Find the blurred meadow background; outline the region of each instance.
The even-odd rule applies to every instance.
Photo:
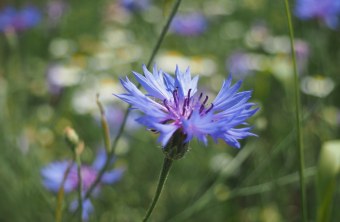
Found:
[[[55,213],[58,203],[56,190],[44,182],[44,176],[62,180],[61,174],[43,170],[52,163],[72,160],[73,154],[64,137],[65,128],[71,126],[85,145],[81,158],[90,175],[97,175],[96,155],[104,148],[100,111],[96,102],[97,93],[104,109],[112,138],[116,137],[127,107],[114,94],[123,92],[118,78],[132,75],[132,71],[142,72],[142,65],[147,63],[174,1],[134,0],[52,0],[8,1],[0,1],[0,221],[55,221]],[[257,103],[261,110],[249,121],[258,137],[251,137],[241,141],[242,149],[235,149],[222,142],[215,144],[211,139],[207,147],[195,140],[190,143],[190,150],[184,158],[174,163],[161,197],[149,221],[217,221],[266,222],[301,221],[302,214],[298,173],[299,163],[297,149],[294,96],[294,83],[289,36],[284,1],[256,0],[213,0],[183,0],[153,63],[166,72],[173,74],[177,63],[182,71],[190,66],[192,75],[200,75],[199,85],[214,98],[224,80],[231,74],[234,82],[243,78],[242,90],[253,90],[251,101]],[[317,6],[317,1],[297,1],[290,1],[295,35],[295,47],[300,83],[308,221],[339,221],[340,187],[338,174],[340,169],[340,99],[340,64],[340,33],[338,24],[340,9],[305,15],[308,5],[321,10],[323,6]],[[109,169],[120,170],[117,178],[102,183],[100,188],[91,199],[93,210],[89,212],[87,221],[140,221],[152,199],[164,155],[157,141],[158,136],[133,121],[140,113],[132,112],[115,149],[115,160]],[[74,202],[77,198],[77,191],[64,193],[62,221],[77,221],[74,211]],[[340,4],[339,0],[327,1]]]

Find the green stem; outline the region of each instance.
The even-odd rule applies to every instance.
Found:
[[[97,94],[97,100],[96,98],[97,105],[100,111],[101,118],[101,122],[103,134],[103,136],[106,152],[109,153],[111,152],[111,141],[109,128],[107,120],[105,116],[105,113],[104,108],[100,101],[99,100],[99,94]]]
[[[68,166],[63,176],[63,178],[60,187],[58,191],[57,198],[57,205],[55,215],[55,221],[57,222],[61,222],[62,220],[62,211],[64,196],[64,186],[67,178],[71,169],[73,164],[74,164],[74,160],[72,160]]]
[[[160,175],[158,185],[156,190],[155,195],[149,208],[146,213],[145,218],[144,216],[143,222],[146,222],[152,213],[155,206],[159,198],[163,188],[171,167],[173,160],[170,159],[166,157],[165,156],[162,169]]]
[[[299,160],[299,171],[300,185],[301,195],[300,195],[302,207],[302,212],[303,222],[307,222],[307,211],[306,196],[306,192],[304,176],[304,164],[303,141],[302,134],[301,117],[300,94],[299,85],[299,81],[297,67],[295,51],[294,42],[294,35],[291,16],[289,4],[289,0],[285,0],[285,4],[287,20],[288,24],[290,39],[291,50],[293,66],[294,75],[295,97],[295,106],[297,134],[298,145],[297,148]]]
[[[162,31],[155,46],[149,59],[147,64],[147,68],[150,68],[152,62],[161,45],[172,21],[177,12],[179,7],[181,3],[181,0],[177,0],[173,7],[168,19],[162,30]]]
[[[83,185],[82,184],[81,166],[81,161],[80,154],[76,153],[76,151],[75,151],[77,166],[78,185],[78,207],[80,212],[79,215],[79,221],[82,222],[83,206],[82,188]]]

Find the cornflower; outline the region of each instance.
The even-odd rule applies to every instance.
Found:
[[[137,11],[143,11],[147,9],[150,5],[150,0],[120,0],[119,3],[127,10],[132,12]]]
[[[193,12],[193,13],[177,15],[172,22],[169,30],[179,35],[186,36],[197,36],[202,34],[206,31],[208,23],[206,17],[201,13],[197,12]]]
[[[8,30],[8,29],[12,29],[17,32],[25,30],[31,28],[35,26],[40,22],[41,18],[41,12],[34,6],[29,6],[25,7],[20,10],[16,10],[13,6],[8,6],[0,10],[0,32],[4,32]]]
[[[317,0],[297,0],[296,4],[295,11],[296,16],[303,20],[308,20],[314,18],[320,19],[321,20],[329,27],[333,29],[335,29],[339,26],[340,18],[340,1],[338,0],[321,0],[323,1]]]
[[[248,103],[252,93],[251,91],[238,92],[242,82],[240,81],[231,86],[232,81],[231,76],[223,82],[222,87],[216,98],[212,101],[209,100],[209,96],[197,90],[197,85],[199,78],[198,76],[191,78],[189,66],[186,71],[182,72],[176,67],[174,79],[171,75],[157,69],[155,64],[152,74],[143,64],[144,76],[136,72],[132,72],[139,83],[146,90],[147,94],[142,93],[128,78],[121,79],[121,83],[127,92],[116,96],[122,100],[132,105],[132,109],[138,109],[145,114],[137,119],[140,124],[144,125],[151,130],[160,134],[158,141],[160,142],[167,157],[171,159],[178,159],[182,157],[187,150],[188,142],[195,138],[207,145],[208,140],[207,138],[208,134],[216,142],[220,139],[233,147],[240,148],[240,144],[238,140],[243,139],[248,136],[255,136],[250,132],[251,127],[246,126],[246,120],[257,112],[258,108],[253,109],[254,103]]]
[[[69,173],[66,177],[63,188],[66,194],[77,190],[79,184],[77,170],[77,165],[70,162],[70,161],[65,160],[63,161],[58,161],[50,163],[41,170],[41,174],[43,178],[43,184],[45,188],[55,193],[58,192],[62,184],[63,178],[70,164],[71,164]],[[100,150],[97,155],[92,165],[81,165],[82,185],[82,193],[84,197],[86,193],[95,181],[97,176],[99,172],[102,168],[105,163],[107,156],[104,150]],[[122,176],[123,172],[123,168],[118,168],[104,173],[101,179],[100,183],[95,189],[93,194],[96,196],[99,194],[101,185],[105,184],[109,185],[118,182]],[[89,198],[83,200],[82,206],[83,210],[82,218],[84,221],[88,221],[90,215],[94,209],[92,204]],[[78,207],[78,200],[71,201],[70,210],[75,211]]]

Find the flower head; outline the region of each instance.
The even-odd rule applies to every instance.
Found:
[[[64,189],[65,193],[76,191],[79,185],[78,175],[77,170],[77,166],[69,161],[65,160],[66,161],[53,162],[46,166],[41,170],[41,174],[43,178],[43,185],[49,190],[56,193],[59,191],[61,185],[66,172],[69,167],[71,168],[68,174],[64,183]],[[92,185],[96,179],[99,172],[105,163],[107,156],[104,150],[100,150],[97,155],[92,165],[81,165],[82,185],[82,192],[84,196],[88,190]],[[100,186],[103,184],[107,184],[107,185],[115,183],[121,179],[123,172],[123,168],[118,168],[104,173],[99,184],[95,189],[94,194],[97,195],[100,190]],[[88,220],[88,216],[93,210],[92,204],[89,199],[85,199],[83,203],[83,220]],[[77,199],[71,205],[71,210],[77,210]]]
[[[60,21],[63,15],[64,15],[68,8],[68,5],[62,0],[51,0],[47,3],[46,8],[46,13],[48,17],[48,24],[52,27],[56,26]]]
[[[187,36],[196,36],[201,34],[206,30],[207,26],[207,20],[202,13],[195,12],[193,13],[178,15],[174,18],[171,24],[170,29],[172,31],[178,34],[178,35]]]
[[[145,115],[137,119],[138,122],[155,131],[160,133],[159,141],[165,149],[168,143],[178,143],[178,138],[181,138],[182,143],[187,143],[195,137],[200,141],[207,145],[207,136],[209,135],[213,138],[215,142],[219,139],[223,140],[228,144],[234,147],[240,148],[238,140],[255,134],[250,132],[251,127],[237,127],[240,125],[246,125],[246,120],[250,117],[255,114],[258,109],[251,109],[256,104],[247,102],[251,96],[252,91],[237,92],[241,85],[241,80],[234,85],[231,85],[231,77],[224,81],[222,88],[215,99],[212,102],[207,95],[197,90],[198,76],[192,78],[190,72],[189,67],[185,72],[181,72],[176,66],[175,78],[154,66],[153,73],[149,72],[145,66],[143,66],[144,76],[138,73],[134,72],[134,76],[148,94],[144,95],[128,78],[120,81],[128,93],[117,95],[117,97],[132,105],[132,108],[142,111]]]
[[[248,76],[252,74],[253,74],[255,69],[258,65],[255,60],[251,54],[240,51],[239,51],[232,53],[227,60],[227,67],[230,71],[231,72],[233,77],[237,79],[243,79]]]
[[[296,4],[295,13],[300,19],[307,20],[314,18],[316,18],[322,20],[329,27],[334,29],[339,25],[340,19],[340,1],[338,0],[321,0],[323,1],[317,0],[298,0]]]
[[[28,6],[19,10],[19,11],[12,7],[12,6],[8,6],[1,10],[0,11],[0,32],[4,32],[8,29],[12,29],[16,31],[22,31],[33,27],[39,23],[41,19],[41,14],[39,10],[35,7],[33,6]]]
[[[119,3],[127,10],[132,12],[135,11],[142,11],[147,9],[150,5],[150,0],[120,0]]]

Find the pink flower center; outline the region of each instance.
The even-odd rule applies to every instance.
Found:
[[[184,97],[184,99],[179,97],[178,93],[178,89],[176,89],[172,92],[173,98],[173,100],[168,101],[170,100],[165,99],[164,98],[163,103],[166,109],[169,112],[171,119],[170,119],[164,122],[173,121],[175,121],[175,123],[179,123],[180,119],[183,118],[190,119],[190,118],[192,114],[195,109],[198,109],[201,116],[205,115],[212,110],[214,106],[212,102],[209,108],[205,107],[208,100],[210,98],[206,95],[203,101],[201,101],[203,97],[203,93],[200,93],[199,97],[195,96],[191,97],[191,93],[192,89],[189,89],[188,92],[187,96]]]
[[[97,176],[98,172],[91,167],[89,166],[83,166],[81,167],[81,171],[82,181],[83,191],[87,191],[94,182]],[[74,167],[71,171],[68,177],[74,189],[76,189],[77,188],[79,183],[78,178],[77,167]]]
[[[83,166],[81,169],[82,179],[83,185],[82,183],[83,187],[84,190],[88,190],[90,187],[94,182],[97,176],[97,171],[92,168],[88,166]]]

